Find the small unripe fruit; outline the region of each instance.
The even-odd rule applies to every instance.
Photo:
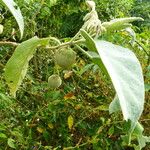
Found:
[[[62,81],[59,75],[54,74],[52,75],[48,78],[48,86],[52,89],[58,88],[62,83]]]
[[[55,56],[56,64],[57,64],[64,69],[68,69],[75,63],[76,59],[76,52],[75,52],[70,48],[62,48],[64,49],[60,49],[56,51]]]

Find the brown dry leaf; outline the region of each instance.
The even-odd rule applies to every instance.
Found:
[[[74,93],[70,92],[71,93],[67,93],[64,97],[65,100],[72,99],[76,99],[76,96],[75,98]]]

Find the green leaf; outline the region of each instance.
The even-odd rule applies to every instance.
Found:
[[[12,133],[11,134],[14,138],[15,136],[15,140],[16,138],[18,142],[23,143],[24,142],[24,138],[22,133],[18,130],[19,131],[15,130],[10,132]]]
[[[133,132],[133,136],[134,134],[137,138],[137,140],[139,144],[138,148],[139,146],[139,150],[140,150],[146,146],[146,143],[150,142],[150,137],[144,136],[143,137],[143,133],[144,129],[142,125],[138,122]]]
[[[10,145],[8,146],[14,149],[16,149],[15,142],[16,141],[11,138],[8,138],[7,144]]]
[[[144,130],[143,126],[138,122],[136,125],[135,130],[134,128],[133,134],[137,136],[141,136]]]
[[[2,124],[0,124],[0,131],[5,131],[6,130],[6,126]]]
[[[50,5],[51,7],[57,4],[57,0],[50,0]]]
[[[110,135],[114,134],[114,126],[111,126],[111,128],[109,128],[108,133],[108,135]]]
[[[122,135],[121,138],[123,141],[123,145],[129,145],[131,140],[131,134],[126,134],[128,135]]]
[[[132,129],[133,130],[143,110],[144,100],[144,84],[141,66],[138,60],[134,54],[134,53],[129,50],[129,49],[118,46],[106,41],[95,40],[95,43],[99,54],[101,59],[107,70],[110,76],[119,99],[119,101],[123,115],[125,120],[131,120],[132,124],[131,130]]]
[[[86,39],[86,44],[87,46],[90,51],[94,51],[97,52],[97,51],[96,47],[92,38],[84,29],[80,29],[80,32],[82,36]]]
[[[8,98],[10,97],[8,97],[2,93],[0,93],[0,109],[4,109],[10,107],[10,105],[14,102],[10,99]]]
[[[131,22],[139,20],[139,21],[143,21],[143,19],[139,17],[130,17],[126,18],[119,18],[109,21],[111,22],[106,22],[102,23],[102,26],[106,28],[107,32],[111,32],[112,31],[124,29],[128,27],[131,27],[131,24],[128,24]]]
[[[8,8],[15,18],[18,24],[20,31],[21,35],[21,39],[22,38],[24,30],[24,22],[23,17],[21,13],[20,9],[17,5],[13,0],[2,0],[3,2]]]
[[[79,73],[79,75],[85,74],[84,73],[92,68],[94,64],[92,63],[93,64],[88,64],[81,69]]]
[[[48,38],[40,39],[36,37],[34,37],[20,44],[16,49],[12,56],[7,63],[5,69],[5,74],[4,72],[5,79],[10,89],[10,91],[11,95],[15,97],[16,96],[16,92],[21,84],[21,83],[25,76],[27,72],[28,64],[30,60],[33,56],[34,52],[35,53],[37,46],[44,45],[46,45],[47,44],[49,40]]]
[[[0,133],[0,138],[7,138],[7,137],[4,133]]]
[[[116,95],[113,101],[110,103],[109,108],[109,113],[111,114],[115,112],[122,110],[121,109],[119,101],[118,96]]]
[[[145,90],[146,92],[150,91],[150,84],[148,83],[149,84],[145,84]]]
[[[136,136],[137,139],[139,144],[139,145],[135,147],[140,150],[144,147],[146,146],[146,142],[149,142],[148,139],[150,140],[150,138],[148,137],[143,136],[143,133],[144,129],[142,125],[138,122],[137,123],[133,131],[133,135]],[[109,107],[110,114],[111,113],[121,110],[119,109],[121,109],[120,106],[118,96],[116,95],[114,99],[111,103]],[[126,136],[122,136],[122,138],[126,144],[130,143],[130,135],[131,137],[130,131]],[[129,131],[130,127],[126,130]]]
[[[147,145],[145,144],[150,142],[150,137],[145,136],[142,136],[138,137],[138,139],[140,150],[146,146]]]

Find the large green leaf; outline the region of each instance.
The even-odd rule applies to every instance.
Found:
[[[102,61],[106,68],[112,80],[115,89],[117,93],[122,112],[125,120],[131,120],[132,124],[132,128],[133,130],[143,110],[144,100],[144,84],[141,66],[138,60],[132,51],[129,50],[129,49],[118,46],[106,41],[95,40],[95,44],[98,52]]]
[[[3,2],[8,8],[15,18],[18,24],[20,30],[21,36],[22,39],[24,28],[24,24],[23,17],[19,8],[16,3],[12,0],[2,0]]]
[[[36,37],[34,37],[22,43],[18,46],[10,59],[7,63],[5,69],[5,74],[4,72],[5,78],[5,79],[10,89],[10,93],[15,97],[16,93],[17,90],[25,76],[27,71],[28,65],[28,63],[33,56],[36,50],[36,47],[41,45],[45,45],[47,44],[49,40],[48,38],[40,39]]]
[[[128,27],[132,27],[131,26],[130,22],[137,21],[142,21],[144,20],[140,17],[129,17],[127,18],[120,18],[114,19],[109,22],[104,22],[103,21],[102,26],[106,28],[107,32],[115,31],[116,30],[120,30],[124,29]]]

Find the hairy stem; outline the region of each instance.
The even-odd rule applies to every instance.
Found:
[[[46,47],[45,49],[49,50],[53,50],[58,49],[62,47],[64,47],[76,44],[82,43],[86,40],[81,39],[80,40],[74,41],[70,40],[72,41],[66,42],[61,44],[57,39],[57,41],[59,45],[50,47]],[[14,46],[15,47],[19,45],[20,43],[13,42],[9,41],[0,41],[0,45],[5,45],[3,46],[7,45]],[[55,39],[53,38],[49,38],[53,40]],[[56,39],[55,40],[56,42]]]
[[[78,49],[79,50],[83,53],[90,58],[92,57],[83,49],[78,45],[76,43],[75,45]]]
[[[53,50],[57,49],[68,46],[77,44],[82,43],[86,40],[81,39],[76,41],[71,41],[64,43],[61,44],[57,46],[50,47],[46,47],[47,50]]]
[[[15,47],[19,45],[19,43],[8,41],[0,41],[0,45],[7,45],[14,46]]]

